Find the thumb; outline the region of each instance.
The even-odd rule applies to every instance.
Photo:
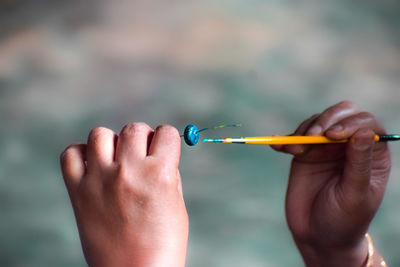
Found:
[[[369,129],[360,129],[354,133],[347,145],[345,164],[342,183],[344,191],[348,197],[353,198],[357,196],[362,196],[369,188],[371,172],[371,167],[375,133]]]

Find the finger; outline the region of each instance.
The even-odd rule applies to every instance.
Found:
[[[293,135],[297,136],[298,135],[300,136],[305,134],[308,129],[311,125],[315,123],[315,121],[319,118],[320,114],[321,113],[319,113],[312,115],[312,116],[300,124],[298,128],[296,130]]]
[[[126,125],[122,130],[119,136],[117,144],[116,157],[116,161],[123,161],[125,160],[129,162],[145,158],[148,153],[148,148],[149,140],[152,137],[153,131],[147,124],[142,122],[132,123]]]
[[[270,145],[270,147],[274,150],[278,152],[285,152],[284,149],[284,145]]]
[[[181,143],[180,136],[178,131],[175,127],[168,125],[161,125],[155,130],[153,138],[150,145],[149,151],[149,155],[164,159],[173,164],[177,166],[179,165],[179,161],[181,149]]]
[[[307,131],[305,135],[313,136],[317,136],[321,135],[331,126],[341,120],[345,118],[358,113],[359,109],[355,104],[349,101],[343,101],[331,107],[330,107],[323,112],[321,114],[318,118],[310,127]]]
[[[117,135],[111,130],[107,128],[101,127],[97,127],[90,132],[88,139],[87,152],[88,170],[89,172],[95,169],[103,169],[108,167],[112,165],[114,161],[115,147],[115,143],[117,139]]]
[[[85,174],[86,170],[85,160],[86,156],[86,144],[73,144],[68,147],[61,153],[60,158],[60,162],[64,181],[68,190],[72,189],[78,185]]]
[[[305,151],[307,146],[305,145],[279,145],[275,147],[272,148],[280,152],[288,153],[294,155],[294,156],[303,154]],[[307,130],[315,121],[319,116],[320,115],[319,113],[313,115],[309,118],[301,123],[292,135],[297,136],[299,136],[304,135]]]
[[[356,131],[347,144],[345,166],[343,173],[343,180],[341,181],[342,189],[348,197],[353,199],[363,195],[367,192],[369,186],[373,153],[374,141],[374,132],[369,129],[360,129]]]
[[[304,145],[270,145],[270,147],[274,150],[278,152],[289,154],[296,156],[304,154],[306,151],[306,146]]]
[[[270,145],[270,147],[274,150],[278,152],[285,152],[284,149],[284,145]],[[271,135],[274,136],[279,136],[277,135]]]
[[[351,137],[357,130],[362,128],[369,129],[373,130],[376,134],[385,134],[386,132],[384,128],[371,113],[366,112],[362,112],[355,115],[348,117],[341,121],[331,126],[326,132],[327,137],[334,139],[343,139]]]
[[[181,177],[179,169],[177,169],[178,185],[178,191],[180,195],[182,198],[183,199],[184,199],[183,194],[182,180]]]

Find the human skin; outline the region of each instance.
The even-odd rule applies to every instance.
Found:
[[[389,148],[387,143],[374,143],[374,134],[386,134],[385,129],[372,114],[361,111],[353,102],[343,101],[308,119],[301,124],[293,135],[326,136],[333,139],[339,139],[350,138],[349,142],[344,144],[272,146],[276,150],[294,155],[291,166],[286,198],[286,219],[296,244],[307,266],[365,266],[368,258],[368,244],[365,237],[370,223],[381,204],[391,167],[391,160]],[[379,255],[376,251],[374,266],[380,266]]]
[[[185,262],[188,233],[188,218],[182,193],[181,179],[178,167],[180,155],[180,139],[178,131],[170,125],[159,126],[154,132],[146,123],[132,123],[124,127],[118,136],[110,129],[100,127],[92,130],[89,135],[87,144],[72,144],[60,156],[63,177],[71,200],[77,223],[84,255],[89,266],[101,267],[112,266],[126,267],[131,266],[184,266]]]

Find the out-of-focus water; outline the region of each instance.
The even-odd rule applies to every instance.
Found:
[[[390,133],[400,133],[400,32],[399,5],[397,1],[262,1],[258,0],[200,1],[58,1],[5,1],[0,7],[0,266],[85,266],[72,211],[58,166],[58,155],[70,142],[84,142],[90,129],[101,125],[119,131],[124,124],[134,121],[145,121],[153,127],[165,123],[172,124],[182,131],[190,123],[205,127],[227,123],[242,123],[244,127],[205,132],[203,137],[247,136],[290,133],[304,119],[343,99],[352,100],[381,119]],[[283,208],[290,156],[278,154],[267,147],[200,144],[195,147],[183,146],[181,166],[185,198],[190,218],[190,239],[187,266],[303,266],[286,225]],[[398,247],[400,243],[399,180],[400,144],[393,144],[393,169],[385,199],[371,227],[371,235],[391,267],[400,265]]]

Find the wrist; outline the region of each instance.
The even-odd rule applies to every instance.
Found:
[[[360,242],[353,246],[347,247],[326,247],[319,245],[301,242],[296,242],[297,248],[298,246],[300,252],[307,267],[322,266],[326,267],[347,266],[363,267],[367,264],[369,254],[368,249],[368,242],[364,237]]]
[[[132,250],[128,250],[110,251],[109,252],[94,256],[90,255],[86,255],[88,266],[93,267],[110,267],[114,266],[127,267],[137,266],[146,267],[159,267],[170,266],[183,267],[185,266],[186,252],[186,247],[179,250],[169,250],[137,249],[132,248]]]
[[[143,253],[135,257],[133,262],[132,260],[128,266],[136,266],[157,267],[172,266],[181,267],[185,267],[186,251],[186,247],[181,249],[172,250],[150,251],[146,252],[148,253]]]

